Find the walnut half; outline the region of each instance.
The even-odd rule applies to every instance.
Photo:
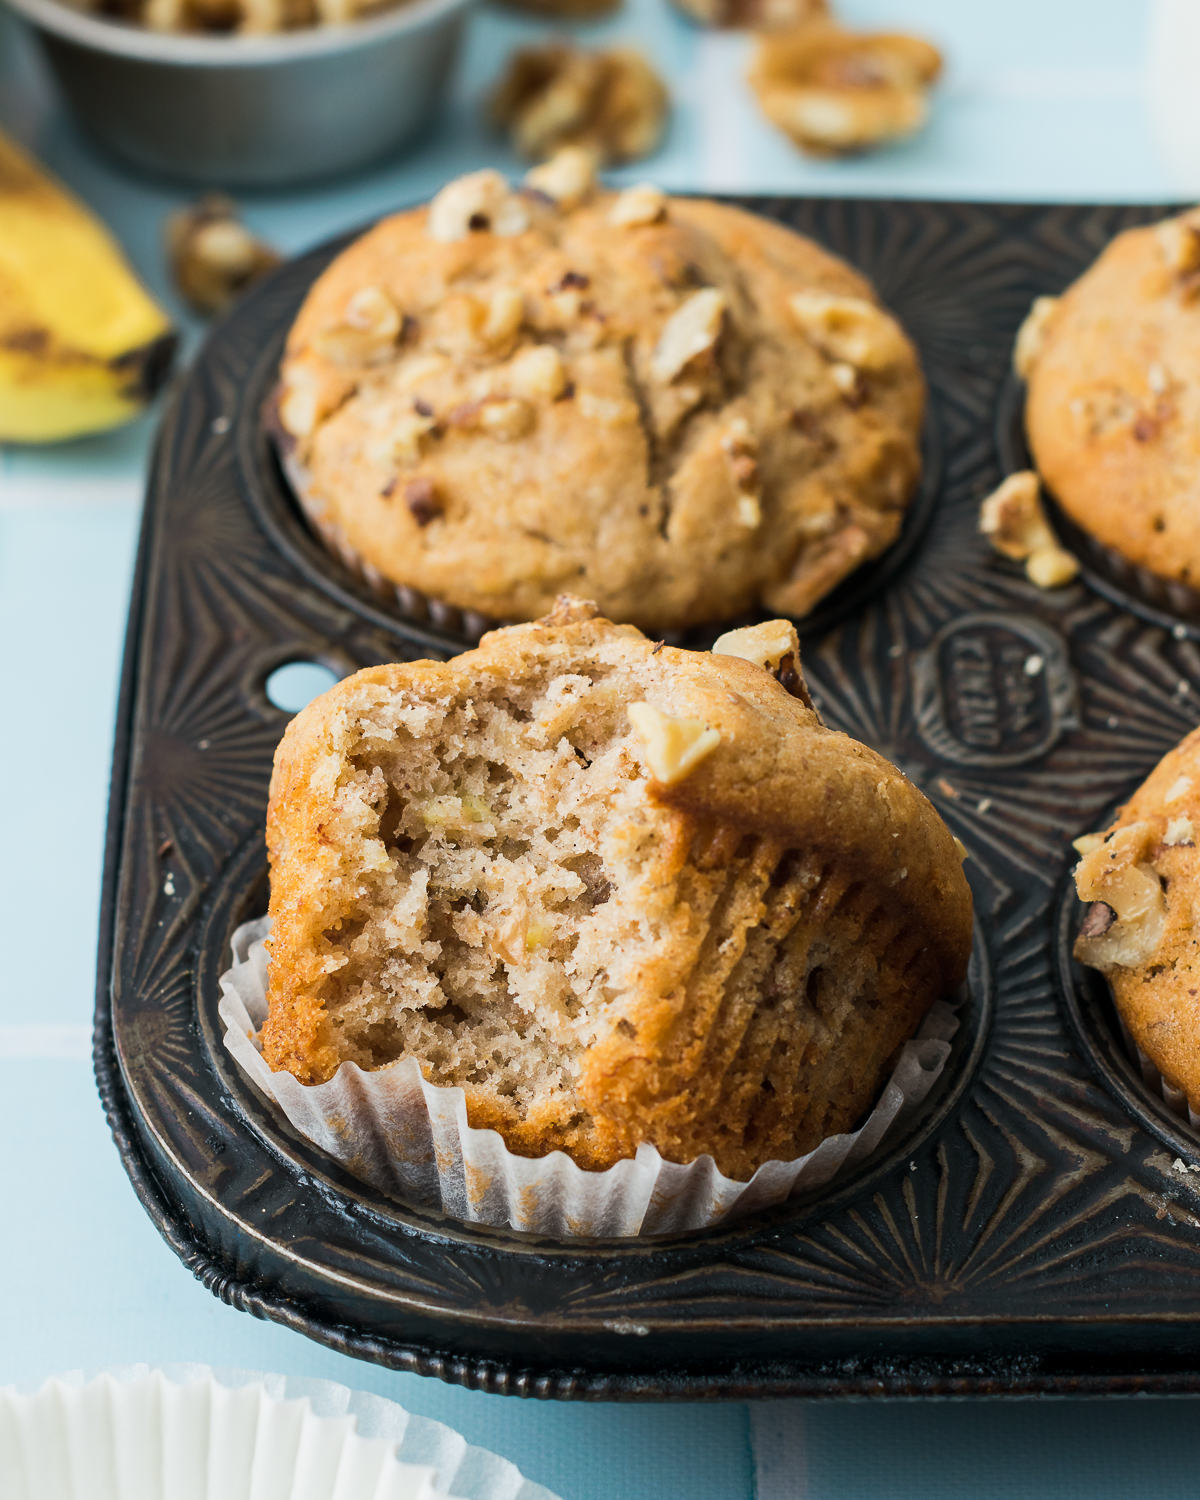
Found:
[[[1137,967],[1149,960],[1159,945],[1166,920],[1166,900],[1161,881],[1150,860],[1156,835],[1150,823],[1136,822],[1106,838],[1092,835],[1075,842],[1083,857],[1075,872],[1076,891],[1083,902],[1104,904],[1113,914],[1113,920],[1089,920],[1077,939],[1074,950],[1077,960],[1093,968]]]
[[[632,728],[643,746],[647,765],[655,779],[666,786],[684,780],[721,741],[720,733],[697,719],[678,719],[664,713],[644,701],[629,704],[628,715]]]
[[[1051,322],[1059,306],[1060,299],[1056,297],[1042,296],[1035,299],[1029,311],[1018,330],[1013,349],[1013,366],[1016,373],[1022,380],[1028,380],[1034,364],[1044,349]]]
[[[756,663],[774,676],[788,692],[815,713],[815,708],[801,669],[799,637],[792,621],[779,619],[737,629],[722,634],[713,644],[712,654],[734,656]]]
[[[791,295],[789,306],[795,320],[809,341],[831,360],[847,364],[858,370],[879,373],[908,359],[910,352],[908,343],[897,322],[881,308],[868,300],[811,289]]]
[[[660,142],[667,115],[669,95],[660,77],[640,53],[624,48],[602,51],[584,50],[564,43],[522,49],[514,53],[488,107],[494,123],[508,132],[515,148],[528,159],[544,160],[566,145],[588,149],[601,165],[632,161],[652,153]]]
[[[252,234],[238,218],[234,202],[221,195],[211,193],[192,206],[170,216],[166,228],[167,247],[174,277],[180,292],[195,310],[207,316],[225,310],[240,293],[282,261],[279,254]]]
[[[503,237],[519,235],[530,226],[529,212],[503,176],[495,170],[484,169],[453,180],[440,190],[431,202],[427,213],[426,228],[430,238],[443,243],[464,239],[474,231],[488,231]]]
[[[676,308],[663,327],[651,359],[651,371],[656,381],[666,384],[677,378],[691,361],[714,347],[720,335],[728,303],[723,293],[715,288],[708,287],[695,292]]]
[[[1040,497],[1040,481],[1035,471],[1025,470],[1009,475],[996,490],[982,502],[978,527],[998,552],[1007,557],[1024,562],[1027,576],[1037,587],[1050,588],[1066,585],[1077,576],[1080,567],[1073,555],[1060,547],[1048,522]]]
[[[1186,213],[1160,222],[1155,228],[1165,263],[1169,270],[1179,276],[1188,276],[1200,269],[1200,209],[1194,209]]]
[[[924,124],[929,111],[928,90],[942,69],[940,52],[921,39],[893,33],[853,33],[827,21],[815,21],[791,31],[761,37],[749,77],[765,115],[811,155],[832,156],[861,152],[911,135]]]

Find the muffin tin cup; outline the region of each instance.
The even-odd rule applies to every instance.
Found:
[[[371,1073],[345,1062],[329,1082],[305,1086],[286,1071],[272,1072],[260,1053],[259,1031],[267,1016],[267,917],[240,925],[232,939],[234,963],[221,977],[224,1042],[245,1078],[281,1109],[293,1127],[353,1174],[391,1197],[441,1209],[463,1221],[558,1237],[681,1234],[709,1228],[831,1183],[838,1174],[859,1164],[910,1122],[944,1069],[959,1022],[952,1005],[937,1002],[901,1053],[870,1114],[856,1132],[830,1136],[802,1158],[764,1163],[747,1183],[724,1177],[707,1154],[684,1166],[664,1160],[651,1144],[605,1171],[584,1171],[560,1150],[536,1159],[511,1154],[497,1131],[469,1126],[463,1089],[429,1084],[413,1057]]]
[[[462,608],[405,584],[394,583],[352,546],[343,529],[329,517],[327,505],[314,493],[310,471],[295,455],[296,440],[283,428],[278,417],[279,384],[275,385],[261,405],[262,427],[282,474],[288,498],[302,523],[324,549],[383,610],[417,626],[430,627],[456,640],[463,648],[477,645],[485,632],[518,622],[512,618],[492,618],[478,611]],[[882,588],[910,559],[931,521],[943,472],[940,438],[933,411],[927,409],[921,432],[921,476],[906,506],[899,537],[879,555],[865,561],[814,605],[807,615],[794,618],[798,630],[805,635],[818,634],[851,613]],[[766,608],[756,606],[736,618],[657,632],[668,644],[707,649],[724,630],[774,617]]]

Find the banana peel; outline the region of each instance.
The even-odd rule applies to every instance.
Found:
[[[138,282],[115,240],[88,210],[0,131],[0,442],[43,443],[108,429],[136,416],[167,380],[178,341],[167,316]]]

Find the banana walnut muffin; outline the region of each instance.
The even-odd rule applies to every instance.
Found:
[[[1194,1108],[1200,1108],[1200,943],[1195,924],[1196,897],[1200,886],[1200,860],[1196,843],[1200,822],[1200,730],[1195,730],[1167,754],[1105,833],[1085,836],[1074,845],[1082,857],[1074,875],[1079,898],[1090,905],[1074,948],[1077,960],[1106,974],[1120,1015],[1136,1043],[1173,1087],[1183,1091]]]
[[[1038,297],[1017,337],[1013,363],[1027,382],[1026,425],[1033,460],[1045,486],[1068,516],[1106,548],[1160,579],[1200,589],[1200,509],[1196,502],[1196,477],[1200,463],[1200,208],[1186,214],[1119,234],[1085,273],[1059,298]]]
[[[469,1123],[498,1130],[511,1151],[531,1157],[562,1148],[583,1168],[604,1169],[648,1143],[682,1164],[709,1152],[725,1175],[748,1178],[764,1160],[797,1158],[868,1110],[894,1056],[932,1004],[963,981],[971,943],[971,899],[955,841],[925,796],[874,751],[824,726],[808,703],[794,626],[779,620],[727,633],[710,654],[670,648],[598,616],[593,605],[564,596],[547,619],[490,633],[478,649],[454,659],[367,668],[340,684],[293,719],[276,755],[267,830],[271,864],[269,1015],[263,1034],[265,1060],[308,1084],[328,1080],[345,1061],[370,1071],[412,1056],[432,1083],[464,1088]]]
[[[287,341],[277,408],[303,503],[327,542],[375,576],[493,619],[537,619],[563,590],[587,594],[612,618],[659,631],[733,618],[756,607],[797,617],[895,540],[919,477],[924,385],[914,347],[862,277],[816,244],[775,223],[714,202],[670,198],[651,186],[597,193],[589,153],[569,149],[529,173],[520,191],[489,170],[452,182],[428,206],[386,219],[343,252],[313,285]]]

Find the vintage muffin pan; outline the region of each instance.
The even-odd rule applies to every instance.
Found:
[[[331,559],[300,518],[259,419],[291,317],[336,244],[289,264],[243,302],[203,349],[161,431],[145,512],[120,703],[101,928],[96,1038],[97,1077],[121,1155],[145,1207],[182,1261],[225,1301],[365,1358],[493,1390],[568,1398],[1160,1391],[1200,1389],[1200,1194],[1174,1161],[1200,1165],[1200,1133],[1172,1112],[1129,1062],[1101,983],[1068,957],[1080,910],[1069,885],[1072,837],[1095,828],[1200,716],[1200,660],[1193,621],[1105,581],[1086,558],[1081,582],[1042,594],[976,533],[977,504],[1019,458],[1020,392],[1008,375],[1011,340],[1034,295],[1060,291],[1119,229],[1156,216],[1152,210],[757,199],[744,205],[808,232],[864,270],[919,344],[932,391],[927,482],[899,544],[805,623],[805,670],[828,720],[882,751],[923,788],[967,847],[977,915],[975,952],[952,1059],[906,1136],[832,1188],[724,1228],[676,1240],[554,1242],[476,1228],[388,1201],[330,1164],[241,1082],[220,1044],[217,982],[235,925],[265,908],[264,810],[271,758],[285,721],[263,690],[267,675],[284,661],[321,660],[335,669],[460,651],[479,623],[382,596]]]

